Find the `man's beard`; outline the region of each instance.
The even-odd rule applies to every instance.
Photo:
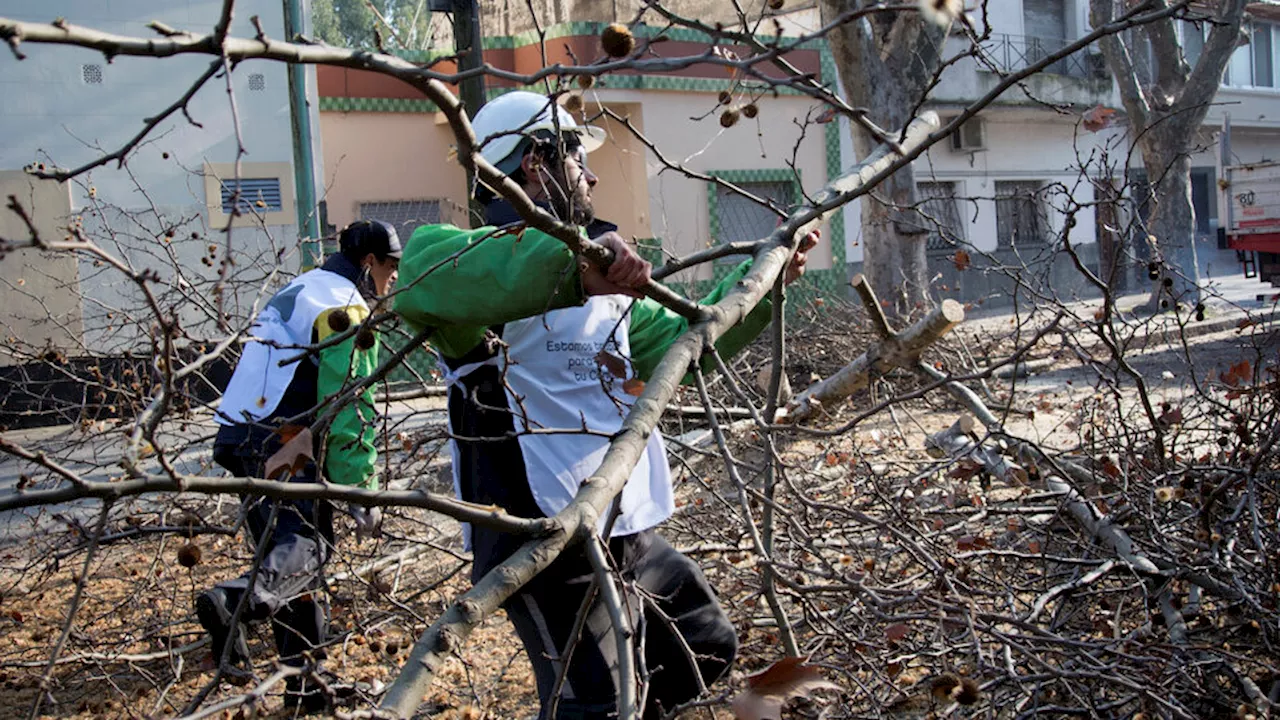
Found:
[[[595,218],[593,205],[586,189],[571,194],[567,196],[563,189],[569,185],[562,174],[548,189],[552,208],[559,219],[580,226],[588,226]],[[578,186],[585,188],[585,183]]]

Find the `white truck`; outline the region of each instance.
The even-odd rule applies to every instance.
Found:
[[[1228,198],[1225,228],[1229,246],[1238,252],[1247,270],[1251,260],[1256,256],[1256,269],[1261,280],[1275,283],[1280,280],[1280,162],[1267,162],[1224,167],[1225,193]]]

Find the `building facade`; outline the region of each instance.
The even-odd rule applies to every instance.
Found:
[[[1114,83],[1101,53],[1089,47],[1049,66],[1001,96],[947,143],[936,146],[915,163],[921,209],[930,224],[930,271],[936,296],[992,304],[1011,303],[1018,282],[1051,288],[1062,300],[1091,291],[1055,242],[1071,215],[1070,242],[1090,269],[1106,273],[1117,263],[1116,286],[1136,291],[1145,287],[1146,244],[1113,231],[1118,219],[1097,214],[1098,192],[1137,194],[1146,178],[1133,155],[1121,112],[1109,129],[1091,133],[1080,121],[1090,108],[1121,109]],[[847,119],[798,131],[817,103],[787,91],[758,99],[759,117],[724,130],[715,123],[717,93],[729,89],[738,104],[753,96],[751,85],[726,78],[720,68],[696,66],[673,75],[614,75],[583,95],[589,111],[607,108],[630,121],[666,158],[693,172],[724,177],[780,202],[821,185],[855,162]],[[322,68],[320,82],[329,218],[334,225],[377,212],[418,220],[459,219],[465,215],[465,179],[449,155],[449,130],[415,91],[388,80]],[[671,169],[615,120],[604,119],[612,142],[591,159],[606,181],[599,188],[601,210],[628,233],[675,254],[767,233],[773,218],[742,199]],[[1237,256],[1217,238],[1218,139],[1225,113],[1230,113],[1235,161],[1261,161],[1280,140],[1280,98],[1273,75],[1279,40],[1263,6],[1255,6],[1250,45],[1238,50],[1207,121],[1193,176],[1201,276],[1211,279],[1240,272]],[[981,18],[991,24],[981,58],[967,57],[946,68],[927,105],[947,120],[993,88],[1008,73],[1022,69],[1089,32],[1088,0],[991,0]],[[536,28],[525,3],[483,2],[486,61],[500,68],[531,72],[546,62],[583,62],[600,54],[595,39],[604,22],[632,20],[640,6],[584,0],[534,2],[543,24]],[[830,254],[816,259],[815,292],[837,292],[862,265],[860,206],[854,202],[829,225]],[[813,42],[788,55],[830,87],[839,88],[826,43]],[[665,4],[672,11],[710,25],[734,22],[731,6],[690,0]],[[821,27],[816,6],[788,4],[778,17],[787,36],[813,32]],[[668,57],[705,50],[709,36],[679,28],[667,31],[661,54]],[[1179,22],[1192,62],[1205,29]],[[375,179],[365,166],[387,167],[402,153],[413,159],[407,166]],[[716,273],[714,266],[682,277],[706,280]],[[509,84],[489,82],[489,96],[510,90]],[[967,267],[954,262],[957,248],[973,258]],[[379,146],[373,139],[393,136],[413,139]],[[959,37],[949,40],[949,51],[965,49]]]
[[[921,209],[931,221],[930,266],[936,295],[977,303],[1004,303],[1013,298],[1012,274],[1019,274],[1027,284],[1066,300],[1093,292],[1056,244],[1069,215],[1073,221],[1067,237],[1083,262],[1120,291],[1144,291],[1150,250],[1141,219],[1149,209],[1141,200],[1148,186],[1140,155],[1135,152],[1116,87],[1101,52],[1089,46],[1008,90],[947,142],[934,147],[914,165]],[[1246,30],[1250,41],[1236,50],[1197,141],[1192,170],[1192,199],[1196,214],[1196,248],[1202,282],[1241,274],[1240,259],[1219,233],[1224,130],[1230,126],[1229,165],[1274,160],[1280,149],[1280,84],[1275,68],[1280,59],[1280,29],[1274,4],[1252,4]],[[966,57],[945,70],[927,105],[946,119],[991,90],[1006,73],[1023,69],[1090,32],[1088,0],[992,0],[974,22],[991,24],[981,58]],[[1195,64],[1208,31],[1207,26],[1178,21],[1176,26],[1189,63]],[[850,261],[855,270],[860,260],[857,206],[846,210]],[[1094,107],[1113,114],[1114,120],[1102,131],[1091,131],[1083,119]],[[1152,72],[1151,59],[1138,54],[1136,65],[1141,76]],[[958,246],[971,254],[972,264],[956,264],[953,255]],[[1117,205],[1096,204],[1114,193],[1127,199]],[[952,38],[950,50],[956,54],[966,46]]]
[[[125,145],[149,118],[173,104],[210,68],[211,57],[192,55],[159,59],[116,57],[74,47],[27,45],[21,62],[8,53],[0,61],[0,86],[7,100],[0,107],[0,132],[9,140],[0,147],[0,194],[17,196],[46,238],[64,239],[70,228],[83,228],[84,237],[138,271],[153,270],[151,285],[165,313],[176,313],[186,334],[179,342],[221,336],[220,319],[238,323],[250,315],[279,272],[294,273],[301,264],[287,67],[275,62],[244,62],[227,79],[219,68],[184,108],[162,122],[128,156],[124,166],[110,162],[65,183],[35,179],[26,168],[77,168]],[[20,364],[52,348],[67,356],[102,356],[149,351],[152,316],[138,287],[127,276],[88,254],[21,250],[0,261],[0,283],[6,299],[0,314],[0,330],[8,339],[0,364]],[[0,0],[0,16],[42,23],[56,17],[107,32],[143,37],[156,35],[146,25],[153,20],[196,33],[212,32],[223,4],[220,0],[115,0],[103,2]],[[279,0],[247,0],[237,3],[231,34],[253,37],[255,17],[269,36],[284,37],[284,15]],[[16,240],[28,234],[8,211],[0,221],[0,234]],[[233,218],[238,186],[240,215]],[[234,92],[234,112],[227,91]],[[314,72],[309,91],[314,99]]]
[[[672,74],[610,74],[582,93],[585,115],[608,132],[606,144],[590,156],[591,169],[602,178],[594,193],[598,216],[614,221],[625,236],[638,238],[657,261],[665,254],[684,255],[723,241],[758,239],[777,227],[777,216],[696,176],[721,177],[786,209],[824,185],[841,166],[835,124],[804,127],[798,122],[817,107],[812,100],[784,87],[775,97],[760,84],[729,77],[720,65],[698,64]],[[412,86],[357,70],[319,67],[320,125],[324,146],[326,216],[332,228],[359,218],[380,218],[408,227],[425,222],[466,222],[466,179],[452,156],[453,138],[442,116]],[[535,33],[485,38],[485,62],[506,70],[533,72],[546,64],[596,57],[601,23],[575,22],[547,28],[543,44]],[[843,242],[824,243],[810,258],[813,291],[838,291],[846,279]],[[708,49],[706,35],[686,30],[667,30],[661,51],[668,56],[695,55]],[[820,77],[830,73],[829,58],[815,46],[788,53],[789,62]],[[721,127],[719,94],[731,92],[735,107],[754,102],[759,111],[753,119],[743,116],[731,127]],[[692,293],[732,266],[726,261],[681,273],[674,282],[693,283]],[[488,97],[511,91],[513,84],[489,81]],[[430,55],[408,53],[409,59],[426,60]],[[645,144],[658,148],[661,158]]]

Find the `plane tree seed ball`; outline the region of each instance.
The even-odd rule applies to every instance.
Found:
[[[346,311],[341,309],[338,309],[329,314],[327,321],[329,328],[335,332],[340,333],[345,331],[350,328],[351,322],[350,317]]]
[[[200,564],[202,557],[200,547],[193,542],[189,542],[178,549],[177,558],[180,565],[185,568],[192,568]]]
[[[635,47],[635,37],[626,26],[615,23],[605,27],[601,35],[601,45],[606,54],[615,58],[621,58],[630,55]]]

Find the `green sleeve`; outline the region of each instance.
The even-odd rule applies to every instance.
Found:
[[[688,327],[688,320],[649,298],[642,298],[634,303],[630,313],[629,340],[633,364],[639,377],[644,380],[648,379],[669,347]],[[767,294],[756,307],[740,322],[726,331],[716,343],[717,350],[726,361],[755,339],[771,320],[771,302]],[[751,260],[742,262],[699,302],[708,305],[719,302],[751,269]],[[715,361],[708,357],[701,360],[703,372],[711,372]],[[681,381],[687,384],[692,382],[692,378],[687,376]]]
[[[537,230],[490,236],[493,227],[465,230],[447,224],[418,227],[407,244],[400,262],[394,310],[416,331],[428,327],[436,328],[430,342],[446,357],[460,357],[479,343],[488,327],[583,303],[585,298],[573,253],[560,241]],[[449,258],[465,250],[456,260]]]
[[[325,476],[331,482],[346,485],[359,485],[377,490],[375,435],[375,412],[373,387],[368,387],[353,400],[339,410],[327,431],[324,462]],[[356,349],[357,336],[353,336],[336,345],[320,350],[317,384],[318,399],[325,400],[339,395],[355,381],[368,377],[377,366],[379,342],[375,337],[373,346],[364,350]],[[318,330],[325,317],[317,321]]]

